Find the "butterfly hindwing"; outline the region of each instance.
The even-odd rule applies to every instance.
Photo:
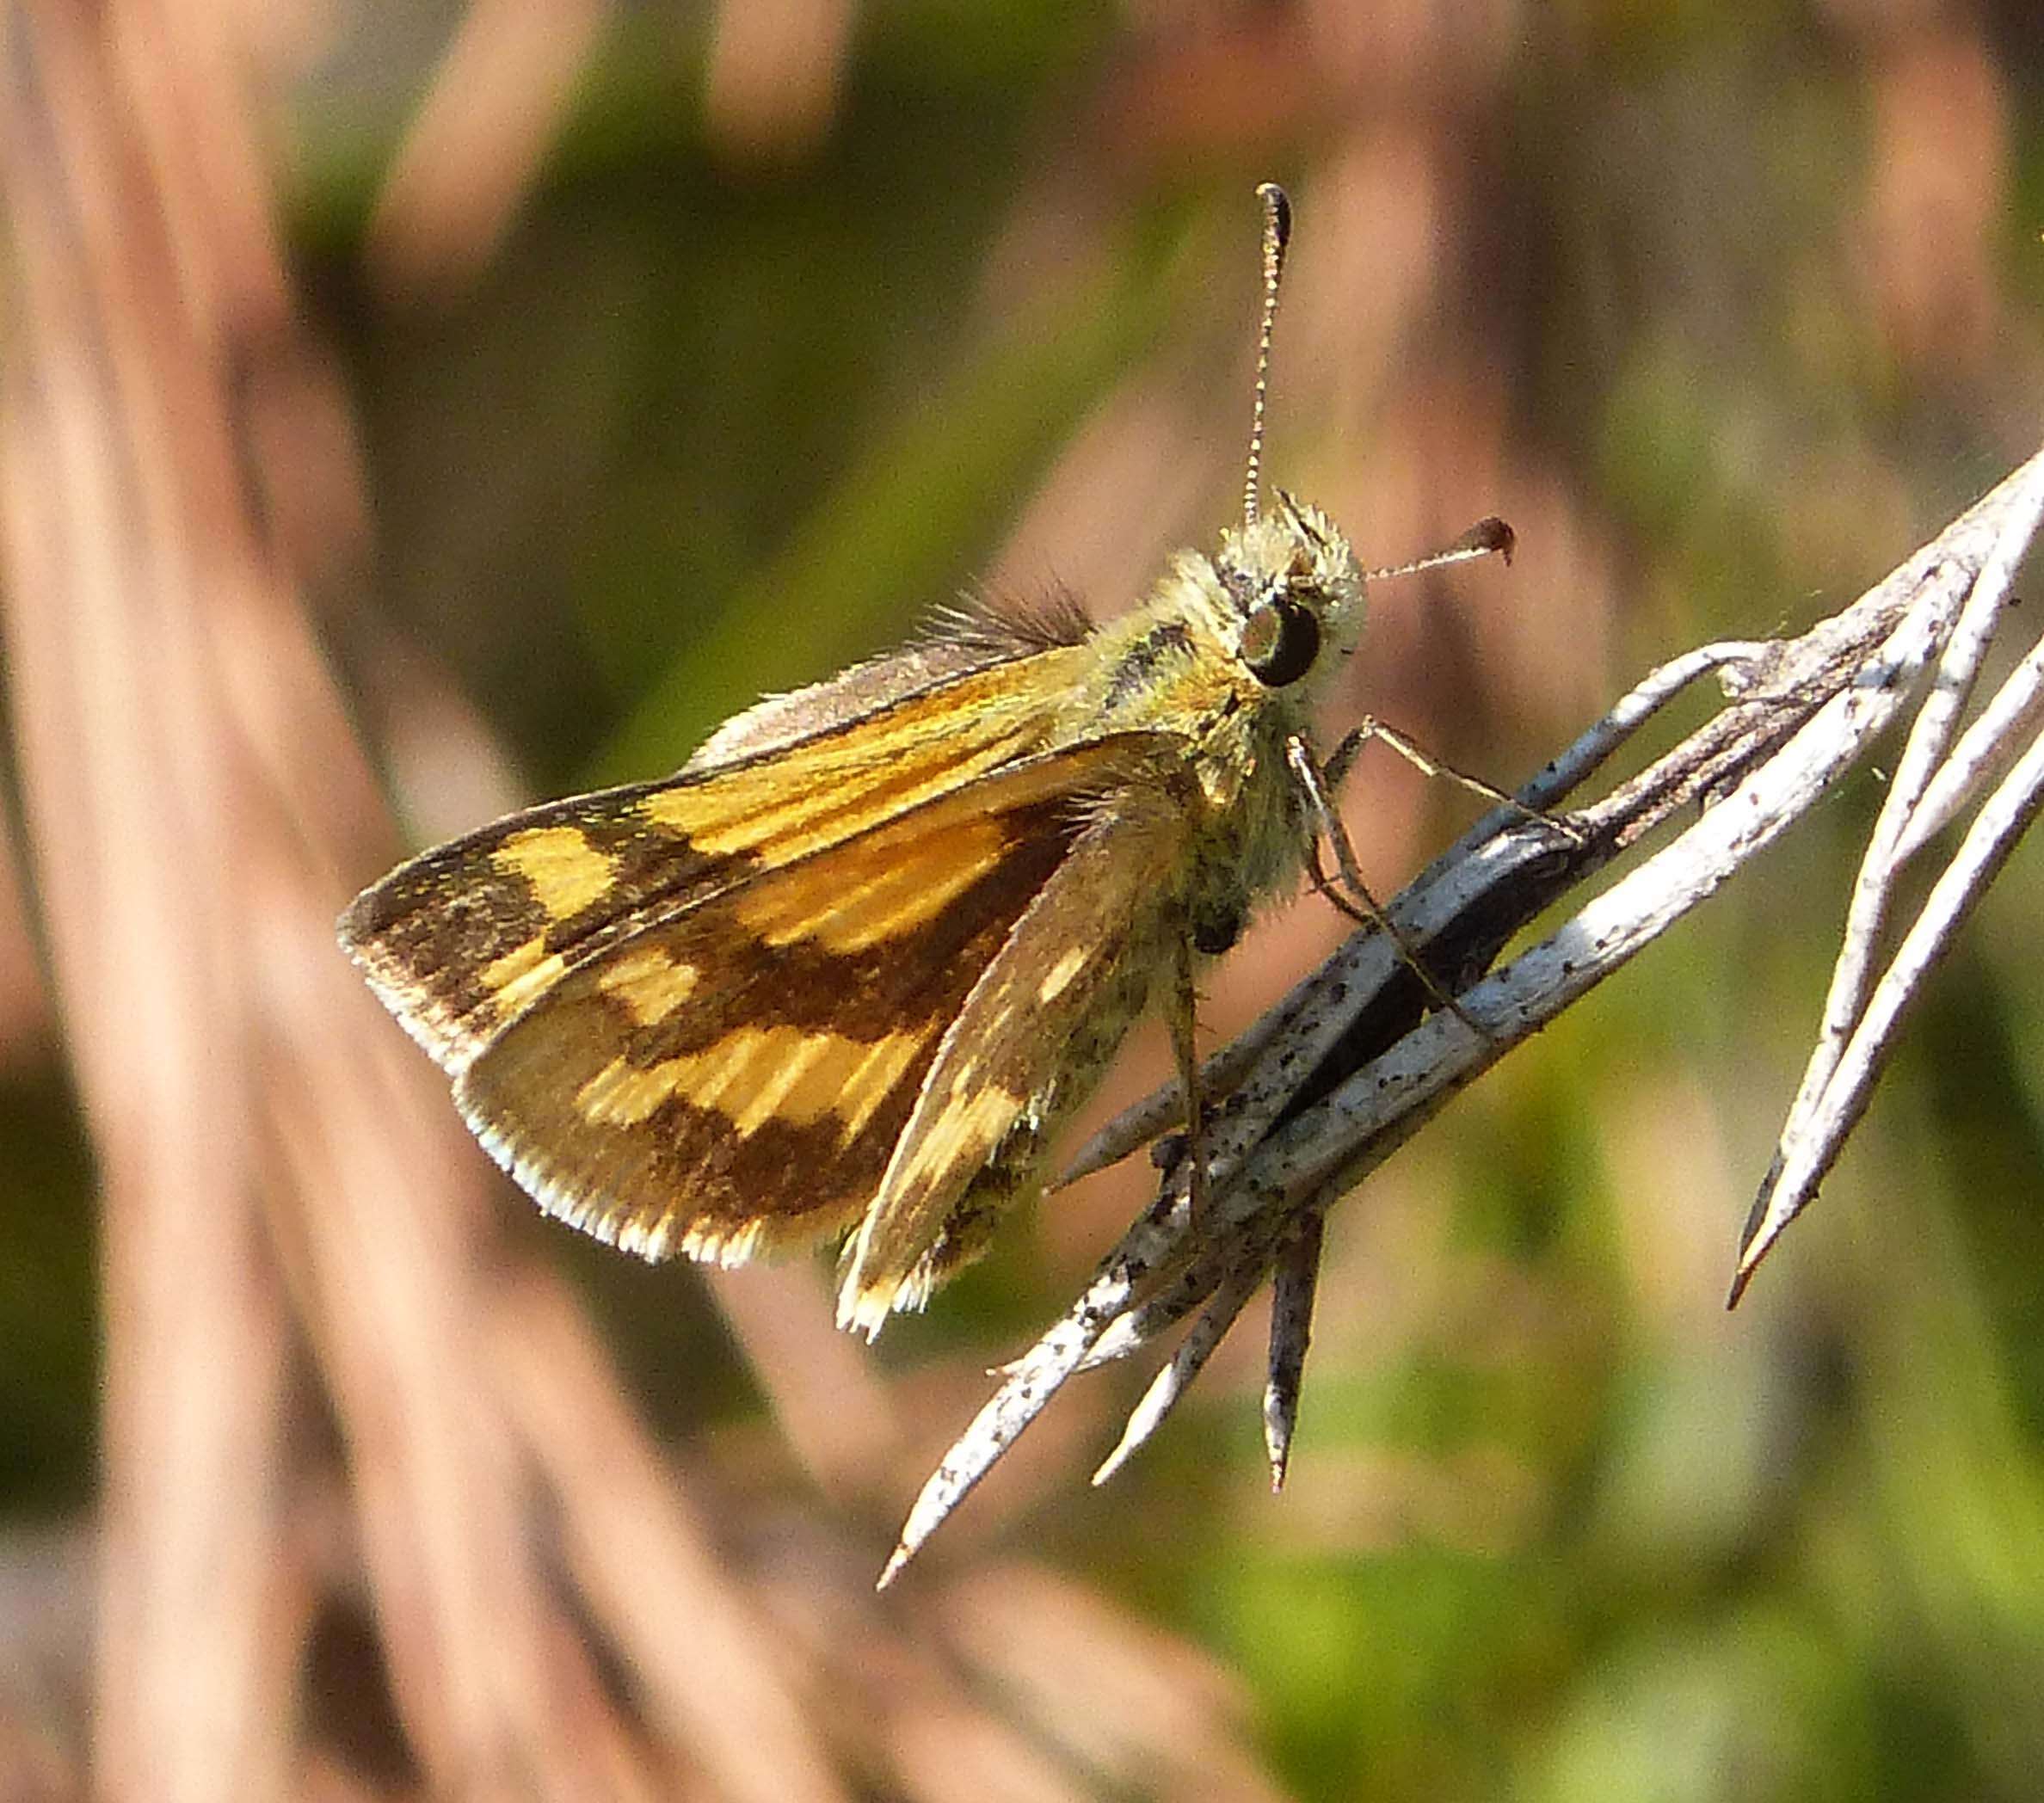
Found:
[[[1016,1199],[1045,1139],[1069,1106],[1084,1097],[1143,1003],[1163,934],[1179,929],[1173,917],[1196,803],[1183,795],[1162,758],[1144,780],[1102,797],[1066,856],[1034,896],[945,1032],[874,1198],[844,1257],[839,1323],[876,1333],[893,1309],[919,1304],[936,1283],[977,1252],[995,1214]]]
[[[730,1262],[842,1228],[870,1203],[949,1029],[1021,920],[1083,837],[1096,794],[1112,791],[1153,748],[1147,735],[1123,735],[1026,760],[798,859],[662,913],[568,971],[497,1034],[457,1079],[457,1099],[482,1140],[551,1212],[648,1257],[680,1251]]]

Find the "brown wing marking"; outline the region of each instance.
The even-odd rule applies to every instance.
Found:
[[[839,1305],[840,1325],[875,1334],[894,1308],[919,1304],[930,1287],[922,1270],[967,1191],[1014,1132],[1050,1130],[1056,1116],[1081,1098],[1060,1086],[1077,1036],[1099,1040],[1080,1061],[1088,1082],[1141,1004],[1145,975],[1179,882],[1191,820],[1188,803],[1170,778],[1177,772],[1153,765],[1148,778],[1109,795],[1019,920],[945,1035],[870,1208],[846,1251]]]
[[[1123,778],[1144,738],[1123,738],[1031,760],[829,849],[668,914],[569,971],[498,1035],[456,1080],[456,1100],[483,1142],[549,1212],[647,1258],[679,1252],[732,1263],[842,1228],[870,1200],[951,1021],[1084,826],[1082,796]]]
[[[560,978],[580,945],[662,899],[680,901],[738,880],[757,860],[711,857],[691,846],[684,835],[653,828],[643,812],[646,801],[669,785],[650,782],[557,802],[508,818],[414,858],[357,897],[340,918],[339,937],[379,997],[437,1062],[459,1074],[499,1026]]]

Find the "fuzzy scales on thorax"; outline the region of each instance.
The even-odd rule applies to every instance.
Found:
[[[1364,618],[1363,585],[1346,543],[1318,511],[1286,502],[1279,514],[1224,535],[1218,555],[1180,551],[1142,604],[1099,628],[1087,649],[1089,668],[1064,712],[1068,730],[1088,737],[1120,731],[1161,731],[1183,743],[1195,820],[1180,903],[1197,921],[1244,920],[1257,901],[1289,888],[1300,871],[1311,832],[1305,803],[1285,756],[1288,740],[1310,737],[1313,706],[1355,643]],[[1321,639],[1319,655],[1304,678],[1278,688],[1260,680],[1240,653],[1244,628],[1242,598],[1290,582],[1312,590]]]

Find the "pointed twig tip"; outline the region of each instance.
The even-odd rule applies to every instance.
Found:
[[[1730,1286],[1725,1306],[1727,1311],[1736,1308],[1745,1293],[1755,1273],[1773,1243],[1773,1237],[1756,1234],[1746,1240],[1741,1246],[1733,1278]]]

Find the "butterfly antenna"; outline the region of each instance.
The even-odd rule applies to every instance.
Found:
[[[1516,545],[1516,534],[1504,520],[1493,515],[1477,523],[1448,547],[1401,565],[1376,568],[1364,573],[1367,582],[1412,575],[1451,564],[1493,555],[1500,556],[1509,566]]]
[[[1244,507],[1245,524],[1253,524],[1260,514],[1260,483],[1270,359],[1284,262],[1291,231],[1291,207],[1284,190],[1274,182],[1264,182],[1256,190],[1265,214],[1261,245],[1263,287],[1250,442],[1245,483]]]

